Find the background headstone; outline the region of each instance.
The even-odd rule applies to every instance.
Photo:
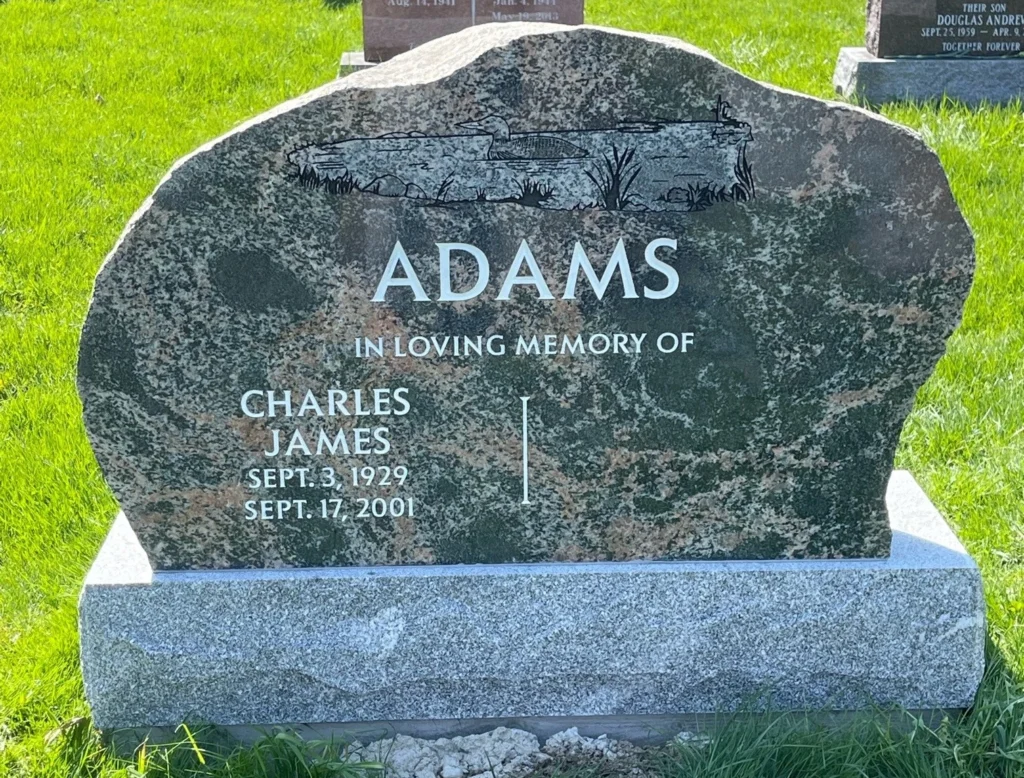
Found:
[[[849,47],[841,50],[833,81],[837,92],[876,105],[895,100],[929,101],[947,97],[973,105],[984,103],[1007,103],[1024,97],[1024,57],[1020,57],[1024,43],[1024,0],[973,3],[953,0],[868,0],[866,47]]]
[[[867,48],[875,57],[920,56],[957,56],[1002,57],[1021,55],[1024,43],[1024,0],[1005,0],[1001,2],[965,2],[961,0],[868,0]]]
[[[496,22],[539,22],[578,25],[584,21],[584,0],[362,0],[364,49],[365,61],[371,63],[385,61],[426,42],[474,25]]]
[[[544,27],[532,35],[517,35],[452,73],[443,54],[427,52],[410,84],[374,81],[372,70],[326,87],[197,152],[175,168],[137,217],[99,274],[81,343],[79,378],[86,422],[99,464],[157,569],[581,561],[886,556],[891,535],[883,497],[903,421],[956,324],[973,275],[972,240],[934,153],[909,131],[862,111],[772,89],[688,49],[595,29]]]

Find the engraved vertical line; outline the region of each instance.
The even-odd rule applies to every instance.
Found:
[[[528,433],[527,416],[528,410],[527,406],[529,397],[521,397],[522,405],[522,455],[523,477],[523,496],[522,505],[529,505],[529,479],[528,475],[529,471],[528,454]]]
[[[476,0],[471,0],[471,25],[475,26],[476,22]]]

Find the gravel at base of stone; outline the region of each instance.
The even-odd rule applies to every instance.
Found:
[[[681,731],[674,737],[674,742],[691,748],[702,749],[706,747],[710,744],[711,740],[710,736],[702,733],[697,733],[686,731]]]
[[[432,741],[401,735],[394,738],[377,741],[368,745],[354,744],[350,754],[350,761],[376,761],[387,765],[387,778],[510,778],[527,774],[551,758],[542,752],[537,738],[528,732],[501,727],[487,733]]]
[[[644,749],[626,741],[613,740],[604,735],[594,738],[584,736],[574,727],[549,737],[543,747],[535,736],[525,731],[501,727],[484,734],[428,740],[401,735],[367,744],[354,743],[349,753],[349,762],[371,761],[386,764],[385,778],[522,778],[540,768],[569,761],[575,764],[616,762],[616,774],[639,776],[645,773],[639,766]]]
[[[610,760],[615,760],[634,749],[633,745],[622,741],[611,740],[605,735],[601,735],[597,739],[579,735],[578,728],[574,727],[551,736],[545,743],[543,752],[552,757],[598,757]]]

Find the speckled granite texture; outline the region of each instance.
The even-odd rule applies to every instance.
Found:
[[[101,467],[155,569],[183,569],[653,560],[884,557],[891,543],[883,496],[902,422],[956,326],[973,274],[973,242],[936,157],[912,132],[856,108],[821,101],[754,82],[677,40],[585,27],[503,24],[473,28],[329,85],[264,115],[179,162],[135,218],[98,277],[81,344],[79,382],[88,432]],[[439,302],[444,287],[438,243],[470,243],[488,258],[490,280],[474,298],[481,267],[467,252],[453,252],[451,292],[469,299]],[[494,338],[506,353],[452,356],[453,343]],[[446,356],[396,357],[394,349],[448,349]],[[380,359],[355,346],[364,337],[384,349]],[[369,486],[357,473],[378,467]]]
[[[82,653],[86,690],[97,725],[107,728],[177,725],[184,717],[223,725],[566,716],[657,715],[727,710],[766,694],[778,710],[812,708],[847,709],[895,702],[912,709],[967,707],[979,685],[984,661],[984,609],[979,571],[908,472],[896,472],[887,491],[893,532],[893,556],[883,560],[836,560],[503,565],[266,571],[153,572],[127,522],[119,518],[87,579],[81,603]]]

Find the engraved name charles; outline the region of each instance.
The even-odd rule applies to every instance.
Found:
[[[510,343],[502,333],[456,336],[435,334],[395,337],[388,343],[385,338],[357,338],[354,345],[356,357],[430,358],[435,357],[567,356],[616,354],[640,354],[648,342],[648,333],[523,333]],[[599,301],[612,293],[623,299],[667,299],[679,291],[679,273],[668,260],[679,244],[675,239],[662,237],[648,242],[644,250],[644,263],[662,278],[661,287],[637,287],[623,238],[618,240],[600,276],[581,242],[575,243],[565,282],[556,288],[562,300],[576,300],[580,294],[592,293]],[[403,415],[409,413],[408,388],[370,390],[331,388],[319,397],[311,390],[292,389],[278,390],[250,389],[241,394],[240,405],[244,416],[254,419],[328,418]],[[264,453],[267,458],[322,455],[365,456],[390,452],[389,428],[378,426],[328,432],[322,429],[311,437],[297,428],[289,434],[277,428],[270,429],[271,445]],[[439,292],[436,302],[465,302],[481,296],[491,281],[490,262],[482,249],[467,243],[437,243]],[[402,243],[397,240],[372,296],[372,303],[384,304],[399,294],[411,295],[416,302],[432,302]],[[517,286],[526,288],[540,300],[555,300],[555,293],[527,241],[523,239],[494,300],[508,302]],[[663,332],[652,338],[650,345],[662,353],[686,353],[695,345],[693,332]],[[455,254],[467,256],[476,263],[471,287],[459,290],[453,289],[452,266]]]
[[[466,303],[490,292],[496,305],[526,296],[542,301],[573,301],[585,299],[665,300],[678,293],[681,278],[674,264],[678,240],[660,236],[643,246],[643,263],[632,267],[624,238],[619,238],[607,259],[599,258],[576,240],[564,277],[545,270],[526,239],[522,239],[507,271],[492,278],[491,262],[483,250],[469,243],[436,242],[436,263],[428,262],[436,274],[437,297],[431,298],[424,285],[426,262],[418,272],[401,241],[397,239],[370,297],[371,304],[385,306],[403,299],[419,303]],[[240,396],[240,408],[246,418],[268,422],[269,443],[262,453],[268,464],[284,461],[280,466],[247,469],[243,486],[258,491],[294,488],[341,488],[338,474],[332,466],[315,469],[303,464],[313,457],[343,457],[349,461],[394,455],[388,417],[402,417],[414,410],[408,386],[357,388],[331,387],[317,391],[303,387],[246,390]],[[499,332],[476,335],[419,334],[355,339],[354,354],[361,358],[450,358],[524,356],[539,358],[562,356],[640,355],[647,346],[664,354],[689,352],[694,345],[694,333],[669,331],[658,334],[643,332],[520,333],[513,338]],[[245,501],[246,519],[325,518],[348,520],[343,498],[323,498],[317,503],[293,498]],[[412,497],[359,497],[357,517],[380,515],[413,515],[415,504]],[[351,487],[384,485],[379,481],[397,472],[403,485],[410,472],[406,464],[351,467]],[[636,281],[642,271],[645,284]]]

